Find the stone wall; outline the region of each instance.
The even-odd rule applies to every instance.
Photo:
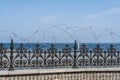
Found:
[[[101,69],[95,70],[97,71],[93,70],[87,70],[87,69],[83,71],[81,70],[82,71],[78,71],[80,70],[79,68],[77,72],[75,68],[75,72],[74,70],[73,72],[74,68],[73,70],[64,70],[66,71],[62,70],[54,71],[54,69],[52,69],[53,73],[52,72],[48,73],[45,73],[48,71],[44,72],[46,71],[42,72],[41,70],[38,74],[38,72],[34,73],[30,72],[32,73],[30,73],[26,72],[29,74],[22,73],[24,74],[20,73],[18,74],[17,72],[16,74],[10,73],[6,75],[4,74],[5,75],[0,75],[0,80],[120,80],[120,71],[113,71],[114,69],[112,70],[108,69],[110,70],[106,69],[106,71],[102,71]],[[50,71],[49,69],[48,72]],[[34,72],[34,70],[32,71]],[[1,72],[0,74],[2,74]]]

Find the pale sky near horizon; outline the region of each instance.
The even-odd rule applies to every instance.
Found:
[[[120,42],[120,0],[0,0],[0,42],[9,42],[11,38],[13,38],[15,42],[64,42],[74,42],[72,41],[77,40],[80,42]]]

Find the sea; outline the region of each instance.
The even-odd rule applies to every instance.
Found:
[[[114,48],[117,48],[115,49],[120,50],[120,43],[99,43],[101,48],[104,50],[104,49],[108,49],[110,46],[112,44]],[[29,49],[33,49],[37,43],[23,43],[24,47],[29,50]],[[65,47],[66,43],[54,43],[55,47],[57,50],[61,50]],[[44,50],[50,49],[49,48],[52,43],[39,43],[41,48]],[[98,43],[85,43],[86,47],[90,49],[91,49],[95,48]],[[9,49],[10,47],[10,43],[3,43],[4,48]],[[20,43],[14,43],[14,49],[17,49],[19,47]],[[72,50],[74,46],[74,43],[67,43]],[[78,44],[78,48],[80,48],[81,47],[83,43],[76,43]]]

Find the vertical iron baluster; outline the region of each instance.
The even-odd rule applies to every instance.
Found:
[[[13,60],[13,56],[14,58],[13,53],[14,46],[13,39],[11,39],[10,48],[10,64],[9,69],[10,71],[14,70],[13,67],[13,63],[14,65]]]
[[[46,55],[47,51],[44,51],[44,67],[48,66],[47,65],[46,63],[47,59]]]
[[[76,52],[77,54],[77,43],[76,39],[74,45],[74,49],[73,62],[73,68],[77,68],[76,64],[77,62],[76,58],[77,56]]]
[[[31,56],[30,58],[31,51],[29,49],[28,54],[28,67],[32,66],[31,65]]]
[[[90,59],[89,57],[90,62],[89,65],[92,66],[92,58],[93,60],[92,54],[92,50],[90,50]]]
[[[0,43],[0,65],[1,69],[3,65],[3,59],[2,61],[3,55],[3,45],[4,44]]]
[[[85,56],[87,56],[86,53],[86,46],[83,42],[82,48],[83,46],[82,55],[83,59],[83,63],[82,63],[84,67],[86,65],[85,62],[86,64],[85,60]]]
[[[117,65],[119,65],[120,61],[119,62],[120,58],[119,52],[120,53],[118,50],[117,52]]]
[[[85,65],[85,44],[83,44],[83,51],[82,52],[83,56],[82,54],[83,59],[82,63],[84,67]]]
[[[39,65],[38,59],[39,57],[39,51],[40,45],[38,43],[36,46],[36,54],[35,52],[36,56],[36,62],[35,66],[38,67]]]
[[[113,45],[111,43],[110,48],[111,52],[110,50],[111,58],[111,65],[112,65],[113,53],[113,49],[112,51]]]
[[[63,52],[59,51],[59,66],[61,66],[61,59],[62,61],[61,54]]]
[[[24,66],[23,65],[22,61],[23,59],[23,44],[21,42],[20,46],[20,50],[21,48],[20,53],[20,67]]]
[[[106,51],[105,49],[104,54],[104,66],[108,65],[107,64],[107,62],[106,59],[107,61]]]
[[[53,61],[54,57],[54,54],[53,56],[54,52],[54,44],[52,44],[51,47],[51,54],[52,64],[53,67],[54,63],[54,59]]]

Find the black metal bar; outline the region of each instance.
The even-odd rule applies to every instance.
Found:
[[[73,68],[77,68],[76,64],[77,62],[76,57],[77,59],[77,54],[76,56],[77,50],[77,41],[75,39],[74,48],[74,54],[73,58],[74,56],[73,63]]]
[[[3,54],[2,55],[3,51],[3,45],[4,44],[0,43],[0,65],[1,69],[3,65],[2,64],[2,60],[3,62],[2,58]]]
[[[13,60],[13,52],[14,46],[13,39],[11,39],[10,50],[10,64],[9,69],[10,71],[14,70],[13,67],[13,63],[14,65]]]

